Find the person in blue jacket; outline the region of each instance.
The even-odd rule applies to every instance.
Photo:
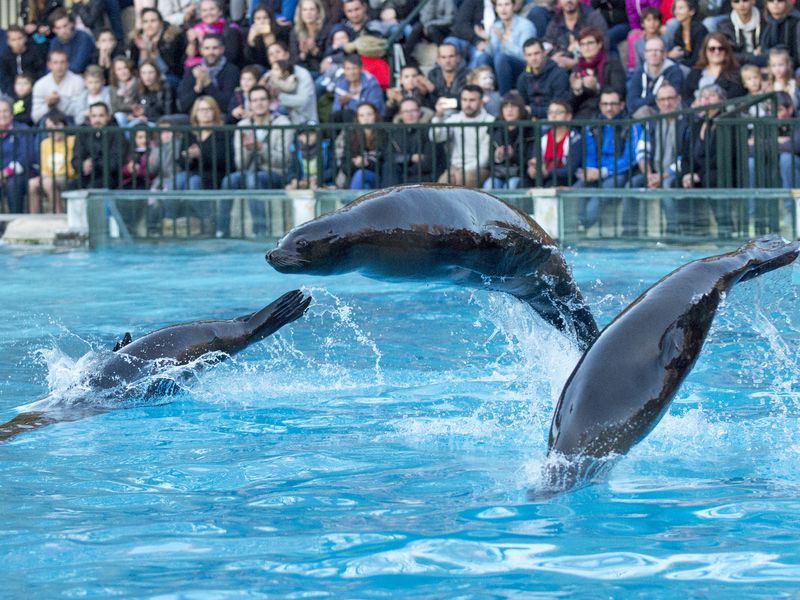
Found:
[[[22,213],[24,209],[25,192],[27,188],[27,181],[31,174],[31,167],[34,161],[34,142],[35,132],[23,124],[13,120],[12,103],[8,98],[0,97],[0,208],[4,202],[9,213]]]
[[[624,188],[638,169],[636,151],[643,134],[641,125],[620,122],[625,119],[625,104],[619,92],[614,89],[603,89],[600,95],[600,114],[598,118],[608,120],[607,124],[586,128],[584,139],[586,157],[584,169],[579,169],[577,187]],[[603,208],[615,199],[583,198],[579,208],[580,225],[587,229],[596,224]],[[635,229],[635,224],[628,222],[632,213],[634,199],[626,199],[623,204],[623,234],[631,234]]]
[[[342,67],[344,72],[335,80],[334,97],[331,119],[335,122],[353,122],[356,108],[361,104],[366,102],[372,104],[378,110],[379,116],[383,116],[385,109],[383,93],[376,79],[370,74],[364,71],[361,57],[355,53],[345,56]]]
[[[51,14],[49,22],[52,30],[55,35],[50,41],[49,51],[63,50],[67,53],[70,71],[77,74],[82,74],[90,63],[95,47],[93,37],[83,31],[76,30],[74,19],[67,10],[62,8],[55,11]]]

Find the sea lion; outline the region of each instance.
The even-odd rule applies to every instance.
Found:
[[[608,325],[582,357],[565,384],[556,407],[549,435],[549,458],[544,475],[545,489],[531,491],[531,497],[547,496],[586,483],[612,465],[614,458],[626,453],[652,430],[663,416],[680,386],[695,364],[722,298],[736,284],[792,263],[798,255],[799,244],[771,234],[749,242],[735,251],[690,262],[667,275],[636,299]]]
[[[267,337],[303,315],[312,300],[298,289],[285,294],[259,311],[229,320],[205,320],[173,325],[148,333],[134,342],[128,332],[115,346],[113,355],[104,363],[102,369],[88,378],[87,387],[98,394],[108,390],[124,395],[127,386],[148,377],[152,381],[146,395],[170,395],[179,389],[172,380],[158,378],[160,372],[169,367],[187,364],[210,352],[223,353],[222,357],[234,355],[250,345]],[[105,412],[105,407],[93,405],[89,397],[78,405],[54,410],[35,410],[38,402],[0,427],[0,443],[20,433],[58,422],[67,421]]]
[[[267,255],[267,262],[280,272],[327,275],[358,271],[367,276],[382,280],[444,279],[461,285],[507,292],[526,302],[549,323],[574,337],[583,349],[598,336],[598,328],[555,242],[532,218],[486,192],[452,186],[408,185],[367,194],[341,209],[300,225],[289,231]]]

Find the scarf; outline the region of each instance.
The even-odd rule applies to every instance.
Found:
[[[222,35],[226,24],[225,18],[221,18],[211,24],[207,24],[201,21],[192,26],[192,29],[198,32],[200,42],[206,34],[215,34]],[[199,55],[192,57],[187,57],[184,62],[184,66],[186,69],[190,69],[203,61]]]
[[[777,20],[768,15],[766,19],[766,24],[760,41],[761,47],[770,48],[782,44],[792,49],[794,38],[794,27],[796,24],[796,20],[790,20],[793,15],[793,9],[788,14],[781,19]]]
[[[743,23],[736,11],[732,11],[730,16],[734,31],[735,38],[737,45],[743,46],[747,53],[753,53],[759,42],[760,34],[760,14],[757,8],[753,6],[750,20],[747,24]]]
[[[218,77],[221,71],[227,63],[227,60],[225,56],[221,56],[218,61],[214,66],[209,66],[205,61],[203,58],[202,64],[208,69],[208,72],[213,86],[218,86]]]
[[[604,69],[607,55],[604,49],[601,49],[593,59],[587,60],[581,56],[578,61],[576,69],[580,71],[591,69],[593,70],[600,86],[604,85]]]

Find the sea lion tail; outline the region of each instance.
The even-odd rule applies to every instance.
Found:
[[[251,328],[251,341],[257,341],[267,337],[286,325],[301,317],[311,303],[312,297],[298,290],[294,290],[283,295],[273,302],[250,316],[246,321],[246,325]]]

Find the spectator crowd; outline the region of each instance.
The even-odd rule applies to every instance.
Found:
[[[22,0],[19,23],[0,31],[0,188],[5,212],[62,212],[62,191],[72,188],[98,187],[153,190],[346,188],[369,189],[398,183],[439,181],[489,189],[569,185],[582,188],[718,187],[716,102],[777,91],[777,103],[751,102],[748,114],[793,119],[800,100],[795,70],[800,59],[800,11],[788,0],[431,0],[406,24],[417,3],[398,0]],[[799,137],[789,125],[779,132],[780,182],[788,188],[800,180]],[[197,208],[198,217],[211,220],[218,236],[228,234],[231,203],[222,202],[216,210]],[[588,197],[581,205],[581,227],[592,228],[607,200]],[[623,207],[623,228],[635,234],[639,203],[627,200]],[[158,213],[143,215],[153,227],[180,208],[164,202]],[[263,205],[250,205],[255,233],[265,231]],[[748,185],[757,185],[755,140],[750,141]],[[672,201],[661,201],[669,230],[678,226]],[[391,86],[389,55],[395,56],[396,82]],[[692,117],[672,114],[690,106],[698,109]],[[591,126],[570,126],[572,119],[593,119]]]

